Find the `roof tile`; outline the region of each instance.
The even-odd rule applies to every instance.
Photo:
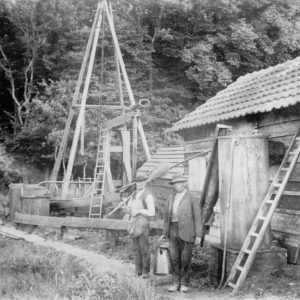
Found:
[[[221,91],[211,98],[204,104],[200,106],[194,111],[188,114],[181,120],[175,123],[169,131],[178,131],[184,129],[195,127],[244,116],[248,114],[267,112],[272,110],[290,106],[300,102],[300,57],[275,66],[248,74],[239,78],[225,89]]]

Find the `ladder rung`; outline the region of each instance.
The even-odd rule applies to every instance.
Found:
[[[300,196],[300,191],[285,191],[284,190],[283,195],[290,196]]]
[[[268,199],[270,200],[266,200],[265,203],[269,204],[273,204],[274,202],[274,200]]]
[[[259,217],[258,218],[258,219],[263,221],[267,219],[266,217],[261,216]]]
[[[258,237],[259,234],[257,233],[251,233],[250,235],[254,237]]]
[[[243,267],[239,266],[236,266],[236,269],[242,272],[244,270]]]
[[[278,187],[279,189],[282,185],[283,184],[276,183],[272,185],[274,186],[272,187]]]
[[[243,252],[247,254],[250,254],[251,252],[252,251],[248,249],[244,249]]]
[[[281,167],[281,171],[288,171],[290,169],[288,168],[283,167],[282,169]]]
[[[290,150],[289,155],[295,155],[296,153],[296,151],[291,151]]]
[[[234,289],[236,285],[230,282],[228,282],[228,286]]]

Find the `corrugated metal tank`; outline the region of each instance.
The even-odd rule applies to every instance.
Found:
[[[233,152],[232,186],[231,193],[231,202],[229,210],[229,215],[227,237],[227,247],[230,249],[240,249],[244,241],[269,187],[269,162],[268,139],[266,135],[256,135],[243,135],[224,137],[220,137],[218,141],[219,157],[219,188],[221,212],[221,243],[223,246],[224,242],[226,216],[226,200],[228,196],[228,190],[230,182],[231,154],[232,142],[235,140]],[[269,248],[271,240],[270,227],[266,233],[264,241],[261,248]]]

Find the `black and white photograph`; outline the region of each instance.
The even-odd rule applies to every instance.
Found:
[[[300,296],[300,0],[0,0],[0,300],[297,300]]]

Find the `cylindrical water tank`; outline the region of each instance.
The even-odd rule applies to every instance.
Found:
[[[219,157],[219,189],[221,212],[221,244],[224,244],[226,217],[226,203],[228,196],[231,172],[231,149],[233,145],[233,161],[231,191],[231,196],[227,229],[227,245],[228,249],[240,249],[244,241],[269,187],[269,162],[268,139],[266,135],[256,135],[244,135],[223,137],[219,137],[218,143]],[[269,248],[271,240],[270,228],[268,228],[263,242],[261,248]]]

